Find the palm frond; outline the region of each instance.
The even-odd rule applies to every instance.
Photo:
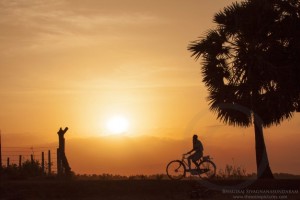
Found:
[[[239,3],[234,3],[215,14],[213,21],[217,24],[216,28],[207,31],[203,37],[198,40],[191,42],[188,49],[196,60],[201,58],[203,82],[208,89],[209,93],[208,99],[211,110],[217,114],[217,118],[228,124],[236,126],[249,126],[251,123],[251,111],[261,118],[265,127],[273,125],[277,125],[286,119],[290,119],[293,115],[293,111],[300,110],[300,84],[298,83],[300,77],[300,0],[247,0]]]

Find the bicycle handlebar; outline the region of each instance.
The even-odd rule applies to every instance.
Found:
[[[182,158],[187,158],[188,154],[182,154]]]

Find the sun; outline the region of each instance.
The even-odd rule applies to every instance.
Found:
[[[106,126],[108,131],[111,133],[109,134],[123,134],[127,132],[129,127],[129,123],[127,119],[127,118],[124,117],[119,115],[117,116],[118,115],[111,117],[107,122]]]

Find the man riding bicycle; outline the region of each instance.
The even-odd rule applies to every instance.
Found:
[[[173,180],[179,180],[185,177],[187,173],[190,173],[190,175],[198,178],[198,177],[202,179],[209,179],[214,177],[216,173],[216,166],[214,162],[212,160],[209,155],[205,156],[203,156],[203,147],[202,143],[198,140],[198,136],[197,135],[193,135],[193,149],[185,154],[184,153],[181,160],[173,160],[169,162],[166,168],[166,171],[169,178]],[[192,160],[196,167],[196,168],[191,169],[191,160]],[[189,153],[189,156],[185,156],[188,155]]]
[[[203,146],[200,140],[198,140],[198,136],[197,135],[193,135],[193,149],[185,154],[184,155],[192,154],[186,159],[188,159],[188,166],[190,170],[191,168],[191,159],[197,168],[198,166],[197,162],[203,155]],[[190,153],[194,152],[193,154]]]

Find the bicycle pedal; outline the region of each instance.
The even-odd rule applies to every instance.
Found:
[[[197,169],[192,170],[190,171],[191,175],[198,175],[199,173]]]

